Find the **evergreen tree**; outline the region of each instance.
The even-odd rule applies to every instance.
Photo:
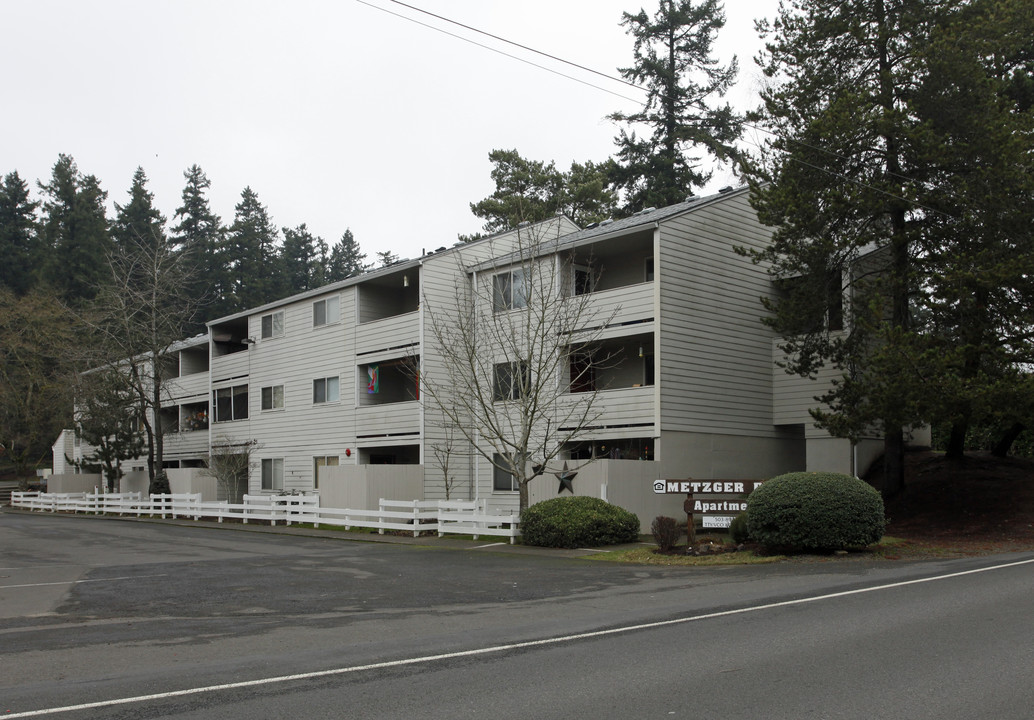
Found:
[[[331,251],[328,270],[326,276],[328,284],[359,275],[369,270],[372,266],[363,262],[366,258],[350,229],[346,229],[341,238]]]
[[[165,234],[165,218],[153,204],[153,193],[147,190],[147,177],[142,167],[138,167],[134,173],[129,191],[130,201],[124,205],[115,204],[116,215],[111,227],[112,238],[118,248],[123,248],[136,242],[163,244],[167,242]]]
[[[1030,357],[1030,207],[1033,149],[1030,116],[1002,101],[1007,83],[990,70],[1016,26],[999,22],[976,23],[985,0],[942,2],[927,0],[799,0],[783,10],[767,45],[765,72],[779,82],[763,93],[763,118],[774,132],[755,179],[755,205],[762,220],[775,227],[772,246],[760,256],[778,277],[797,279],[784,285],[784,296],[771,304],[773,327],[783,335],[789,370],[808,376],[827,363],[843,374],[822,400],[828,408],[814,413],[819,424],[838,436],[857,437],[880,427],[885,436],[884,491],[890,494],[902,488],[904,435],[900,429],[953,415],[959,420],[1004,394],[1019,360]],[[1022,39],[1032,35],[1023,0],[992,1],[999,8],[1013,7],[1015,18],[1027,17]],[[841,314],[830,300],[845,297],[849,300],[843,332],[827,320]]]
[[[321,283],[316,281],[317,275],[321,273],[317,270],[318,248],[321,244],[325,247],[325,242],[310,233],[304,222],[296,228],[282,228],[284,240],[281,255],[281,263],[282,269],[280,275],[284,294],[288,295],[301,292],[318,287]]]
[[[29,199],[29,187],[15,171],[5,176],[0,187],[0,259],[0,287],[6,287],[19,296],[28,292],[37,283],[36,269],[43,256],[36,224],[36,211],[38,203]]]
[[[537,222],[563,213],[582,226],[611,217],[616,209],[616,195],[606,187],[613,163],[573,163],[569,172],[559,171],[551,160],[547,163],[525,159],[515,150],[495,150],[489,152],[489,159],[494,165],[491,176],[497,187],[491,196],[469,206],[473,214],[486,221],[483,230],[487,235],[515,228],[522,222]],[[477,240],[481,235],[460,237],[465,241]]]
[[[202,300],[204,310],[192,330],[200,332],[204,329],[203,322],[229,313],[226,297],[228,280],[222,260],[219,254],[224,232],[220,217],[212,212],[206,193],[211,183],[200,167],[195,164],[183,173],[186,183],[181,196],[182,204],[176,211],[174,219],[180,221],[171,230],[171,238],[178,250],[192,255],[196,269],[189,283],[193,297]]]
[[[699,147],[721,161],[733,156],[733,144],[740,135],[741,120],[729,106],[709,107],[709,99],[723,96],[734,81],[737,70],[736,58],[723,67],[712,55],[712,47],[718,32],[725,24],[724,7],[718,0],[703,0],[695,5],[689,0],[661,0],[653,19],[643,10],[634,15],[624,12],[622,23],[634,38],[634,65],[619,70],[626,80],[646,87],[647,97],[642,110],[629,114],[619,112],[611,115],[611,119],[631,125],[647,125],[651,131],[650,137],[642,138],[623,129],[615,140],[618,162],[612,172],[612,183],[624,192],[624,211],[627,215],[650,206],[660,207],[680,202],[710,178],[712,172],[701,170],[701,158],[688,155]]]
[[[387,267],[400,261],[399,255],[391,251],[377,251],[376,254],[381,267]]]
[[[53,167],[51,182],[38,184],[43,196],[42,233],[48,257],[43,266],[43,279],[67,302],[75,304],[94,298],[98,289],[106,280],[106,258],[113,248],[105,209],[106,193],[94,175],[83,176],[71,156],[61,154]]]
[[[249,186],[242,191],[241,200],[235,207],[235,218],[227,233],[224,248],[224,264],[229,270],[228,293],[228,312],[235,312],[267,303],[277,298],[281,288],[277,270],[277,248],[278,232],[265,207],[260,202],[257,195]]]

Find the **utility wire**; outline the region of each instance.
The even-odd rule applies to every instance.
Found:
[[[602,72],[468,25],[397,0],[390,0],[390,2],[470,31],[542,56],[555,61],[647,93],[654,92],[649,88]],[[608,89],[490,46],[363,0],[356,0],[361,4],[507,57],[631,102],[641,102]],[[907,198],[829,169],[814,165],[790,156],[793,161],[829,175],[872,190],[876,192],[907,203],[921,209],[950,218],[955,217],[944,211],[924,205],[916,200]],[[838,160],[847,161],[847,157],[828,149],[806,143],[797,139],[784,137],[783,139],[814,151],[827,154]],[[778,132],[744,121],[742,126],[779,138]],[[687,105],[708,113],[711,109],[695,100]],[[912,178],[895,173],[887,174],[904,182],[912,182]],[[747,144],[763,150],[761,142],[745,140]]]
[[[630,98],[608,89],[579,78],[560,72],[554,69],[479,42],[393,11],[363,0],[355,0],[359,3],[383,12],[468,43],[559,76],[634,103],[638,103],[642,100]]]

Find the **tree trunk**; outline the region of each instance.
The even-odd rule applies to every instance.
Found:
[[[529,502],[529,491],[528,486],[531,478],[525,478],[520,481],[519,486],[519,509],[521,513],[528,508]]]
[[[903,431],[887,430],[884,441],[883,476],[882,494],[886,498],[893,497],[901,492],[904,488],[904,453],[905,445]]]
[[[963,459],[965,448],[965,441],[969,424],[967,420],[963,419],[953,423],[951,429],[946,449],[945,455],[946,459],[954,460],[958,461]]]
[[[1024,424],[1016,422],[1004,433],[991,451],[991,455],[995,457],[1003,458],[1007,456],[1013,444],[1020,435],[1026,429]]]

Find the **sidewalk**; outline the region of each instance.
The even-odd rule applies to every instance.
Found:
[[[475,540],[462,537],[429,535],[414,537],[410,534],[381,534],[374,532],[364,532],[309,528],[280,524],[273,526],[267,524],[223,522],[201,520],[197,521],[183,518],[169,519],[146,517],[132,517],[117,515],[99,515],[59,513],[43,513],[4,506],[0,510],[0,514],[12,514],[93,520],[148,523],[221,530],[238,531],[274,535],[288,535],[358,542],[380,543],[429,547],[462,551],[480,551],[519,555],[533,555],[563,558],[586,558],[601,552],[632,549],[640,544],[617,545],[595,548],[564,549],[529,546],[518,544],[510,545],[508,541],[485,537]]]

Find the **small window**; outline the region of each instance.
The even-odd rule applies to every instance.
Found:
[[[515,492],[519,491],[519,481],[513,474],[504,468],[507,466],[502,455],[498,454],[494,454],[493,459],[493,490],[503,492]]]
[[[652,350],[648,350],[643,355],[643,386],[653,386],[655,383],[655,356]]]
[[[221,388],[214,391],[215,422],[221,422],[248,419],[248,385],[241,385],[227,388]]]
[[[282,490],[284,486],[284,460],[281,458],[263,459],[261,462],[261,490],[275,491]]]
[[[590,267],[581,265],[573,265],[571,268],[571,290],[573,294],[577,296],[592,293],[595,289],[595,279]]]
[[[314,459],[314,488],[319,489],[319,484],[320,468],[339,465],[339,456],[316,456]]]
[[[275,386],[263,387],[261,390],[261,408],[263,411],[284,409],[284,385]]]
[[[313,382],[313,403],[316,404],[330,403],[339,401],[339,380],[337,376],[315,379]]]
[[[645,259],[644,270],[644,282],[654,282],[654,259],[652,256]]]
[[[284,334],[284,310],[261,316],[261,339],[267,339],[282,337]]]
[[[529,291],[529,272],[522,268],[498,274],[493,277],[493,305],[496,312],[523,308],[527,307]]]
[[[494,369],[494,378],[493,393],[495,401],[515,400],[527,395],[530,389],[531,379],[527,364],[523,362],[497,363]]]
[[[337,323],[340,318],[340,300],[338,296],[334,296],[313,303],[313,326],[318,327],[329,324]]]

